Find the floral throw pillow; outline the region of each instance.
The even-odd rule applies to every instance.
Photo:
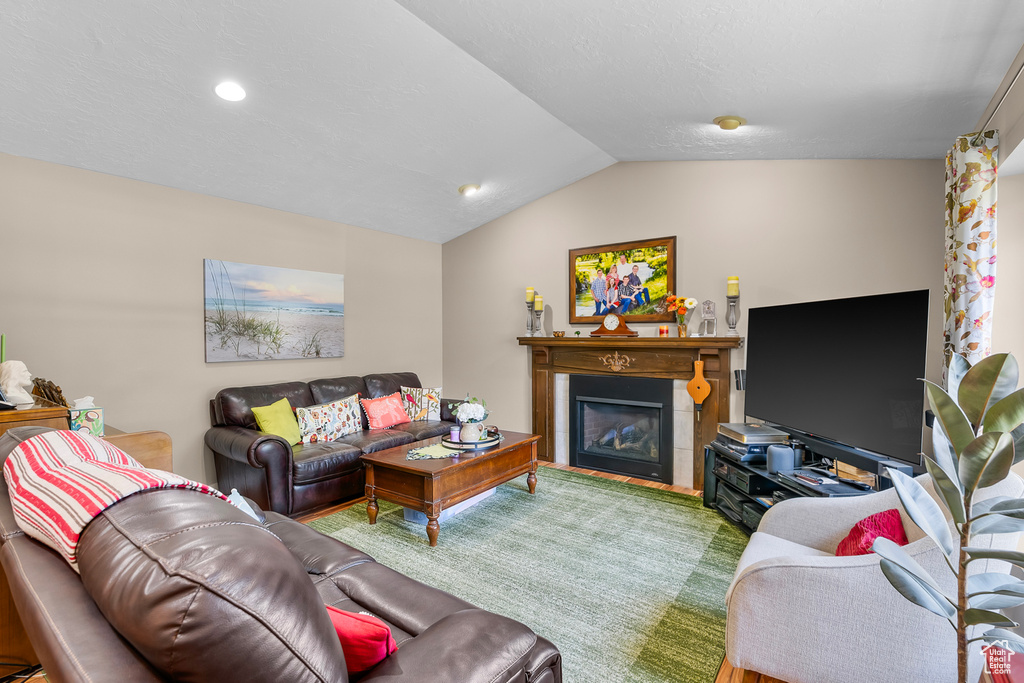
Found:
[[[371,429],[388,429],[396,425],[411,422],[410,418],[403,408],[399,392],[394,393],[377,399],[360,399],[361,403]]]
[[[358,404],[358,393],[335,402],[296,409],[296,415],[303,444],[317,443],[334,440],[345,435],[360,431],[362,427]]]
[[[440,420],[441,410],[440,400],[441,388],[419,388],[401,386],[400,390],[403,407],[412,421],[435,420]]]

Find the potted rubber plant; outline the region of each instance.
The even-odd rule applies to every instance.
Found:
[[[974,503],[976,491],[1006,479],[1013,464],[1024,458],[1024,389],[1018,389],[1018,364],[1011,354],[995,354],[972,365],[962,357],[954,354],[948,373],[948,391],[925,379],[928,402],[936,417],[933,429],[933,456],[924,456],[927,470],[953,524],[952,529],[940,505],[916,479],[889,469],[900,500],[909,516],[944,552],[950,571],[956,575],[956,595],[947,595],[929,573],[892,541],[880,537],[873,545],[885,577],[906,599],[946,619],[957,632],[959,683],[967,683],[969,653],[973,643],[999,643],[1017,652],[1024,652],[1024,637],[1008,629],[1018,625],[996,610],[1024,604],[1024,583],[1005,573],[967,574],[971,562],[996,558],[1024,568],[1024,552],[971,547],[972,536],[981,534],[1024,532],[1024,499],[999,496]],[[968,628],[981,626],[981,634],[968,640]]]

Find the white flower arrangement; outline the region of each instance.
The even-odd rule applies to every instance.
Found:
[[[486,419],[489,413],[486,408],[486,402],[475,398],[468,398],[456,407],[453,412],[454,416],[462,423],[471,423],[480,422]]]

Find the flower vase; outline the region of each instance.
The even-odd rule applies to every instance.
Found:
[[[461,426],[460,441],[465,442],[473,442],[480,441],[484,431],[484,424],[481,422],[475,422],[471,423],[463,423]]]
[[[678,325],[678,336],[682,338],[688,337],[687,326],[690,318],[692,314],[692,309],[685,314],[685,315],[677,319]]]

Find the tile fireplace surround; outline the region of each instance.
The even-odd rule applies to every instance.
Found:
[[[531,348],[532,405],[532,431],[542,437],[538,445],[538,458],[568,464],[568,374],[583,374],[667,378],[673,380],[674,484],[697,489],[703,488],[703,446],[714,439],[719,421],[728,421],[729,412],[730,351],[742,344],[739,337],[684,338],[637,337],[633,338],[590,338],[519,337],[519,344]],[[704,401],[699,422],[684,385],[693,377],[693,362],[698,359],[704,361],[704,375],[712,388],[711,395]]]

